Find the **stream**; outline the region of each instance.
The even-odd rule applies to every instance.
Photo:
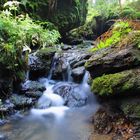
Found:
[[[52,70],[55,66],[55,61],[51,69],[48,77],[43,77],[38,80],[41,84],[45,85],[46,89],[43,93],[43,94],[39,99],[36,107],[32,108],[29,112],[29,113],[23,116],[19,115],[14,119],[7,124],[0,128],[0,132],[1,132],[7,136],[8,136],[8,140],[63,140],[88,140],[90,135],[93,131],[93,126],[91,122],[91,118],[94,114],[98,108],[99,106],[95,99],[94,94],[91,93],[90,88],[88,84],[89,73],[85,71],[85,74],[81,83],[77,84],[72,81],[72,77],[69,75],[71,74],[70,67],[68,67],[67,78],[65,78],[62,81],[52,80]],[[69,107],[65,105],[65,98],[63,98],[59,95],[54,93],[55,88],[63,86],[64,85],[74,85],[74,92],[79,93],[78,97],[79,96],[85,99],[86,97],[86,104],[83,103],[83,99],[76,107],[72,107],[71,103],[69,103]],[[83,105],[78,107],[78,106],[79,104],[83,104]],[[25,82],[28,84],[29,80]],[[49,106],[50,102],[51,100],[51,106]]]

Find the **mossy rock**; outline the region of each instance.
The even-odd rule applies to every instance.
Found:
[[[49,48],[44,48],[40,49],[37,53],[37,56],[41,59],[47,59],[45,60],[49,59],[53,59],[52,58],[56,52],[58,50],[54,47],[47,47]]]
[[[109,96],[120,95],[124,95],[128,93],[134,94],[139,92],[140,90],[140,69],[132,69],[134,70],[129,70],[118,73],[106,75],[104,75],[100,77],[96,78],[92,81],[92,85],[91,88],[94,93],[100,96]]]
[[[87,0],[56,0],[52,1],[46,0],[39,0],[41,1],[36,0],[32,1],[33,0],[30,0],[26,2],[23,2],[25,6],[25,8],[30,15],[36,19],[38,19],[44,21],[49,21],[53,23],[54,23],[54,25],[58,27],[60,32],[63,33],[68,31],[81,25],[85,22],[86,18],[87,10]]]
[[[82,41],[86,39],[87,40],[93,40],[97,38],[96,30],[97,28],[96,21],[94,17],[90,22],[85,23],[84,25],[74,29],[70,31],[67,35],[66,40],[71,44],[77,43],[78,44],[82,42]]]
[[[133,44],[126,47],[118,48],[117,46],[115,47],[110,47],[104,48],[100,50],[93,52],[93,54],[90,58],[85,64],[86,69],[90,72],[91,77],[94,78],[101,76],[104,74],[113,74],[119,72],[137,67],[140,65],[140,52],[138,48],[138,46]]]
[[[50,47],[46,48],[43,48],[38,51],[37,52],[35,56],[33,55],[35,54],[30,54],[32,58],[33,57],[31,62],[29,66],[29,70],[30,70],[29,74],[29,78],[32,80],[35,80],[41,77],[46,76],[48,75],[51,68],[51,63],[52,65],[53,58],[55,54],[55,52],[58,50],[54,47]]]
[[[132,97],[125,100],[122,100],[120,104],[120,107],[121,109],[124,113],[126,115],[133,118],[134,117],[140,118],[140,104],[139,97],[136,97],[132,98]]]

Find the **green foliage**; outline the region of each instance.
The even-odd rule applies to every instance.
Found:
[[[34,46],[43,47],[52,46],[57,42],[60,37],[60,35],[58,31],[54,29],[50,30],[46,28],[43,28],[40,24],[36,24],[27,14],[26,16],[20,15],[15,17],[15,15],[13,16],[11,12],[8,10],[4,10],[6,11],[1,12],[0,17],[0,58],[0,64],[4,65],[10,72],[12,72],[14,78],[17,78],[15,77],[19,76],[23,77],[23,74],[20,72],[23,71],[26,69],[26,63],[22,56],[22,51],[24,47],[29,46],[27,47]]]
[[[7,9],[12,13],[13,11],[13,14],[16,18],[16,15],[19,9],[19,6],[20,2],[16,1],[7,1],[4,5],[3,7]]]
[[[116,45],[121,48],[122,47],[126,47],[131,46],[138,47],[136,48],[140,49],[140,23],[138,22],[132,21],[131,24],[132,25],[134,26],[132,31],[130,33],[123,37],[123,39]]]
[[[96,51],[103,48],[109,47],[115,45],[120,42],[122,38],[130,32],[132,31],[132,30],[128,22],[119,21],[121,22],[116,22],[113,26],[113,28],[111,32],[112,32],[111,35],[112,36],[110,36],[104,40],[100,40],[98,44],[97,43],[97,47],[92,48],[91,51]]]
[[[94,18],[93,16],[93,18],[90,22],[86,22],[84,25],[70,31],[68,35],[70,36],[68,37],[74,40],[75,39],[80,39],[78,40],[83,39],[81,40],[86,39],[87,39],[91,38],[92,40],[94,33],[95,35],[94,31],[96,31],[96,26],[97,28],[96,22]]]
[[[119,10],[117,9],[121,8],[119,6],[118,0],[114,0],[107,2],[109,1],[103,0],[97,0],[93,7],[97,12],[95,13],[97,13],[103,17],[103,18],[108,19],[111,17],[114,17],[112,18],[117,17],[118,17],[118,14]]]
[[[135,1],[131,1],[131,3],[129,0],[122,4],[122,6],[120,6],[119,1],[120,0],[113,0],[109,1],[105,0],[97,0],[95,4],[89,8],[90,11],[94,11],[93,14],[93,15],[96,14],[101,16],[105,19],[107,20],[112,19],[126,18],[129,19],[140,19],[140,10],[139,6],[140,4],[140,0]]]
[[[23,31],[24,34],[25,32],[25,42],[28,44],[30,44],[33,38],[35,37],[37,42],[41,45],[39,46],[45,47],[47,44],[47,46],[51,46],[55,44],[58,40],[58,39],[60,36],[59,32],[57,30],[53,29],[51,30],[45,29],[42,27],[41,26],[41,25],[34,23],[27,15],[24,20],[22,19],[18,20],[18,24],[20,25],[18,25],[21,31]]]
[[[50,17],[50,21],[54,23],[59,29],[59,31],[63,34],[69,31],[74,28],[79,27],[81,25],[83,25],[86,19],[87,8],[86,1],[80,0],[75,0],[69,1],[71,0],[65,1],[61,0],[58,5],[59,5],[57,9],[54,12],[52,17]]]
[[[99,14],[97,10],[95,9],[93,9],[95,8],[91,5],[88,6],[88,11],[86,21],[86,23],[88,23],[92,21],[94,17],[98,16]]]
[[[119,15],[121,18],[134,19],[140,19],[140,11],[139,11],[135,8],[131,7],[131,5],[128,5],[126,6],[121,10]]]

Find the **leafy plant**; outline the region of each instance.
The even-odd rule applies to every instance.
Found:
[[[23,60],[22,53],[23,48],[28,46],[30,49],[31,45],[33,47],[39,46],[37,47],[43,47],[52,46],[57,42],[60,37],[60,35],[58,31],[54,29],[49,29],[45,28],[39,24],[35,23],[26,13],[25,17],[24,15],[16,15],[11,13],[11,9],[5,9],[7,10],[1,12],[0,17],[0,64],[2,64],[5,68],[5,69],[9,70],[9,71],[15,80],[19,75],[22,77],[23,77],[23,72],[26,68],[26,62],[24,58]]]
[[[128,22],[121,21],[117,22],[114,24],[112,29],[108,31],[104,34],[97,40],[98,42],[96,47],[92,48],[91,52],[92,51],[96,51],[103,48],[109,47],[115,45],[120,42],[122,38],[130,32],[132,31],[132,29],[130,25],[129,26],[129,22]]]

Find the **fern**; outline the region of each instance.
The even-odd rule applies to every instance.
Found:
[[[103,39],[99,40],[99,42],[96,47],[91,49],[91,51],[96,51],[100,49],[112,46],[114,46],[121,41],[122,38],[130,32],[132,31],[132,29],[130,25],[129,26],[129,22],[122,21],[116,22],[114,25],[112,30],[107,32],[106,34],[105,32],[105,36],[107,34],[112,34],[106,38],[106,37],[104,38],[103,36]]]

